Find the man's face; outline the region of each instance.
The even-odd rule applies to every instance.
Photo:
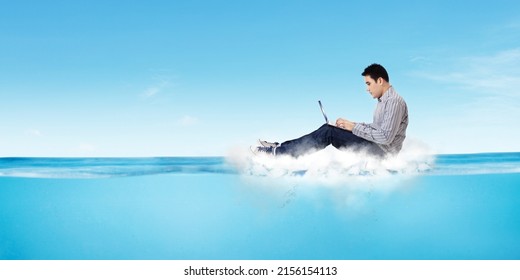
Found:
[[[367,91],[371,94],[374,99],[379,98],[381,97],[384,92],[383,85],[383,80],[382,78],[378,78],[377,82],[368,75],[364,76],[365,82],[367,86]]]

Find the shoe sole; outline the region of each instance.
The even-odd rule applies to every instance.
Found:
[[[259,139],[258,142],[261,146],[266,147],[276,147],[280,144],[277,142],[275,142],[273,143],[262,140]]]
[[[250,151],[255,155],[257,155],[256,147],[250,146]]]
[[[273,155],[273,156],[275,155],[274,152],[270,153],[269,152],[265,152],[257,151],[257,147],[251,146],[250,145],[250,149],[252,153],[256,156],[259,156],[261,154],[269,155]]]

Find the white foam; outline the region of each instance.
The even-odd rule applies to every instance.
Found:
[[[425,145],[418,141],[408,140],[399,155],[386,158],[382,160],[369,155],[363,152],[357,152],[350,150],[338,150],[330,146],[323,150],[296,158],[284,156],[253,155],[250,150],[236,148],[229,153],[227,161],[238,170],[249,189],[253,194],[260,190],[263,194],[270,194],[274,202],[279,204],[279,208],[285,208],[302,197],[306,197],[305,201],[319,205],[325,201],[331,201],[345,210],[344,206],[351,210],[363,211],[365,203],[372,197],[385,196],[396,190],[410,188],[411,179],[432,169],[434,161],[434,155]]]
[[[328,185],[343,184],[347,182],[386,179],[398,175],[412,176],[426,172],[432,168],[434,160],[432,153],[425,145],[418,141],[408,140],[399,155],[381,159],[371,156],[364,152],[357,152],[350,150],[338,150],[330,146],[323,150],[296,158],[288,156],[253,155],[249,150],[233,150],[228,157],[228,161],[238,169],[240,173],[247,176],[264,177],[311,183],[318,183]]]

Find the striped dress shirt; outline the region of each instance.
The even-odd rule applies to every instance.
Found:
[[[406,136],[406,131],[408,124],[408,111],[407,106],[403,98],[391,87],[378,99],[372,123],[356,123],[352,131],[355,135],[375,143],[387,153],[396,154],[401,150],[403,142]]]

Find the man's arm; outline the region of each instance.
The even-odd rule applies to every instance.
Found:
[[[397,133],[402,119],[406,111],[405,105],[397,99],[391,99],[386,102],[381,120],[379,124],[375,123],[370,124],[360,123],[356,123],[352,129],[353,134],[373,142],[384,145],[391,144]]]

